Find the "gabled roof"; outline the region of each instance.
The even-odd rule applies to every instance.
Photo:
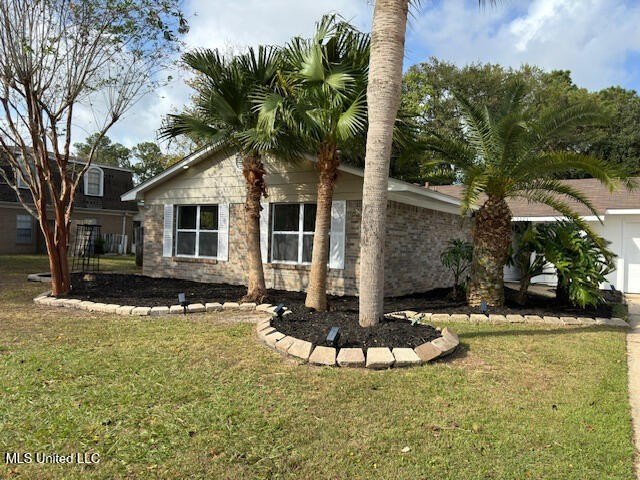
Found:
[[[161,184],[180,174],[185,170],[205,159],[209,153],[213,150],[211,147],[206,147],[192,153],[161,173],[151,178],[129,191],[122,195],[122,201],[140,200],[144,192]],[[433,191],[425,188],[396,179],[390,178],[389,183],[388,191],[424,197],[444,203],[456,206],[460,205],[459,199],[442,192]],[[341,165],[338,170],[357,176],[364,177],[364,172],[362,169],[345,165]],[[315,161],[313,157],[309,156],[308,160]]]
[[[622,186],[611,192],[596,179],[570,179],[562,182],[582,192],[592,203],[599,216],[603,217],[608,214],[640,213],[640,189],[631,192]],[[540,203],[530,203],[523,199],[509,198],[508,203],[514,219],[545,218],[559,217],[560,213],[551,207]],[[444,185],[442,186],[432,186],[428,189],[460,198],[462,197],[463,185]],[[579,214],[584,217],[593,217],[593,213],[583,205],[571,200],[566,202]],[[481,198],[479,202],[483,202],[485,198]],[[640,182],[640,176],[636,179]]]

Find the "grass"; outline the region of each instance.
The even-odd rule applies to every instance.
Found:
[[[551,328],[527,326],[457,325],[463,349],[450,360],[414,369],[378,372],[294,366],[255,342],[250,324],[229,322],[227,317],[212,315],[142,319],[33,306],[30,299],[46,287],[25,282],[25,274],[46,269],[46,262],[40,256],[0,257],[2,307],[0,321],[0,452],[99,452],[102,461],[96,465],[6,465],[0,460],[0,478],[119,478],[214,478],[547,479],[633,479],[633,452],[627,395],[624,332],[599,328]],[[130,260],[113,259],[111,269],[135,270]]]

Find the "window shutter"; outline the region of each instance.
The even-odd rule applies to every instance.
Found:
[[[217,260],[228,261],[229,224],[229,204],[218,204],[218,241]]]
[[[346,201],[332,201],[331,222],[330,249],[329,268],[338,269],[344,269],[345,258],[345,236],[346,214]]]
[[[174,213],[174,205],[164,205],[163,235],[163,257],[171,257],[173,253],[173,249]]]
[[[268,255],[269,233],[269,202],[261,202],[262,209],[260,213],[260,240],[262,263],[268,263],[269,260]]]

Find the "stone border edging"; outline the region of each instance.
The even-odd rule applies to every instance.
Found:
[[[414,348],[402,348],[372,347],[365,350],[361,348],[346,348],[338,349],[319,345],[315,346],[310,342],[286,335],[276,330],[271,324],[271,319],[265,319],[258,322],[256,326],[256,332],[259,339],[270,348],[274,349],[284,355],[300,362],[323,366],[380,369],[417,366],[450,354],[460,345],[458,336],[452,329],[445,327],[442,331],[442,336]]]
[[[108,304],[71,298],[56,298],[51,296],[49,292],[45,292],[33,299],[34,303],[39,305],[71,308],[93,312],[109,313],[118,315],[149,316],[156,316],[185,313],[183,306],[179,305],[146,307],[131,305]],[[201,313],[233,310],[246,312],[255,311],[268,313],[272,313],[276,306],[269,304],[265,304],[226,302],[222,304],[217,302],[203,304],[197,303],[187,305],[186,313]],[[284,315],[292,313],[286,306]]]
[[[419,323],[446,322],[504,324],[532,324],[547,325],[570,326],[592,326],[601,325],[606,326],[628,328],[629,324],[622,319],[617,317],[609,318],[567,317],[529,315],[461,314],[451,314],[425,313],[409,310],[405,310],[386,314],[389,316],[401,319],[415,319],[417,316]]]

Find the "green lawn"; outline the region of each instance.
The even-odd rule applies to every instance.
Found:
[[[199,478],[528,479],[633,479],[631,428],[627,396],[624,333],[618,330],[479,325],[453,326],[461,335],[462,351],[449,360],[418,368],[378,372],[296,366],[281,360],[277,354],[257,344],[250,324],[225,322],[228,318],[212,315],[143,319],[34,306],[30,299],[47,286],[25,282],[26,274],[47,268],[42,257],[0,257],[0,452],[98,452],[103,460],[96,466],[6,465],[0,459],[0,478],[112,478]],[[130,260],[110,260],[109,268],[134,269]]]

